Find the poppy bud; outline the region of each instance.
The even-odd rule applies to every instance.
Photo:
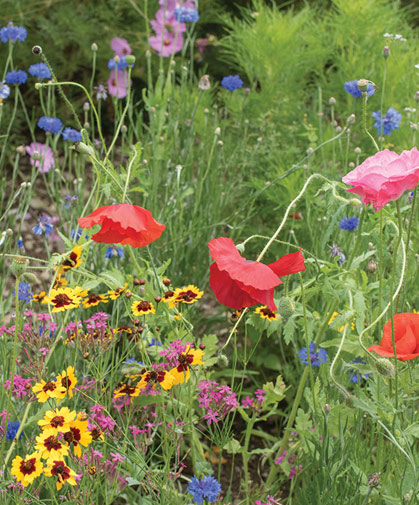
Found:
[[[375,362],[375,366],[378,373],[384,377],[388,377],[394,375],[395,371],[395,367],[394,366],[388,359],[384,358],[380,358]]]
[[[324,411],[326,415],[330,413],[331,411],[331,406],[329,404],[325,404],[323,407],[323,411]]]
[[[356,119],[356,118],[355,114],[351,114],[347,119],[346,121],[347,125],[351,125],[355,123]]]
[[[74,145],[75,150],[80,153],[94,157],[95,153],[92,147],[89,146],[82,142],[76,142]]]
[[[278,312],[285,322],[286,322],[289,318],[295,311],[295,304],[293,300],[291,298],[287,297],[283,297],[279,300],[278,307]]]
[[[419,91],[416,91],[414,98],[417,103],[419,100]]]
[[[198,87],[200,90],[205,91],[210,89],[210,84],[209,75],[206,74],[202,76],[199,82]]]
[[[23,275],[23,279],[28,282],[33,283],[37,281],[38,280],[36,276],[33,274],[29,272],[25,272]]]
[[[219,354],[218,357],[218,363],[222,366],[227,367],[229,363],[227,356],[224,354]]]
[[[369,81],[365,79],[361,79],[357,81],[357,83],[358,89],[362,92],[367,92],[369,83]]]
[[[14,274],[17,278],[21,277],[26,271],[29,261],[27,258],[21,257],[14,257],[11,264],[11,269]]]
[[[353,207],[358,207],[362,205],[362,203],[359,199],[355,198],[353,198],[349,200],[349,204]]]
[[[135,64],[136,58],[134,55],[127,55],[125,58],[126,63],[129,65],[133,65]]]
[[[167,278],[164,278],[163,281],[162,281],[164,285],[168,287],[169,285],[170,287],[171,281],[171,280]]]
[[[361,148],[359,147],[355,147],[354,152],[356,152],[354,153],[358,155],[361,154]]]

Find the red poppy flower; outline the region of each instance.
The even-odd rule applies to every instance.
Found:
[[[91,237],[96,242],[112,244],[113,243],[128,244],[134,247],[143,247],[158,239],[165,228],[165,225],[158,223],[153,217],[151,212],[139,206],[127,204],[117,204],[119,205],[102,206],[86,217],[79,218],[78,222],[81,228],[89,228],[100,223],[101,229]]]
[[[230,238],[221,237],[212,239],[209,243],[210,255],[216,261],[210,267],[210,284],[219,302],[233,309],[239,309],[260,303],[267,306],[272,311],[277,310],[273,300],[274,288],[282,283],[280,277],[305,270],[304,258],[300,251],[286,255],[275,262],[268,265],[259,262],[248,260],[242,257]]]
[[[419,314],[415,313],[400,313],[394,315],[393,319],[394,323],[394,330],[397,359],[403,361],[409,360],[419,356]],[[391,319],[384,325],[383,336],[380,345],[373,345],[368,348],[368,351],[374,351],[382,357],[394,357],[392,338]]]

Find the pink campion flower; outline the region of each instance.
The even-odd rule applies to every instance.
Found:
[[[128,84],[128,72],[125,70],[119,70],[113,69],[110,74],[110,77],[108,81],[108,88],[109,94],[120,99],[125,97],[128,92],[128,87],[133,83]]]
[[[110,45],[112,50],[115,52],[114,56],[118,56],[121,57],[132,54],[131,48],[127,40],[122,38],[116,37],[114,37],[111,41]]]
[[[379,152],[367,159],[360,165],[343,177],[342,181],[346,184],[354,186],[346,191],[359,194],[364,204],[372,203],[376,212],[381,209],[391,200],[396,200],[407,190],[414,189],[419,181],[419,150],[415,147],[408,151],[403,151],[400,155],[387,149]]]
[[[247,397],[243,400],[242,401],[242,407],[247,408],[245,407],[249,407],[249,408],[253,406],[253,399],[248,396],[245,396]]]
[[[55,163],[52,149],[44,144],[39,143],[35,142],[25,147],[26,152],[30,155],[30,164],[40,168],[39,173],[47,173],[50,169],[55,167]],[[33,156],[36,152],[41,159],[34,160]]]

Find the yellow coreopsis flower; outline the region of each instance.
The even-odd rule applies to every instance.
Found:
[[[62,459],[63,457],[68,455],[69,450],[66,444],[62,440],[58,438],[57,434],[57,430],[46,428],[36,439],[37,443],[35,447],[36,452],[38,453],[40,458],[45,459],[48,461]]]
[[[42,430],[49,429],[55,430],[57,432],[61,432],[68,428],[71,422],[75,419],[76,415],[76,411],[70,411],[68,407],[64,407],[60,409],[55,409],[55,411],[47,411],[43,419],[37,422],[39,426],[40,426]]]
[[[44,403],[46,401],[50,398],[54,398],[58,400],[64,398],[66,393],[66,389],[60,384],[55,381],[50,381],[46,382],[42,379],[40,383],[36,383],[32,388],[32,390],[35,394],[37,398],[38,402]]]
[[[81,449],[80,445],[87,447],[92,441],[92,436],[88,429],[88,421],[82,421],[77,419],[77,420],[71,422],[67,430],[63,431],[63,437],[65,441],[69,446],[73,445],[74,454],[81,459]]]
[[[172,296],[167,300],[169,304],[169,308],[172,308],[176,306],[180,303],[192,304],[202,297],[204,293],[197,288],[197,287],[193,285],[189,285],[185,288],[178,288],[174,291]],[[164,298],[162,300],[166,301]]]
[[[139,395],[140,393],[140,388],[137,387],[126,383],[121,383],[115,389],[113,394],[113,398],[116,398],[127,395],[131,397],[135,397]]]
[[[93,293],[90,293],[87,298],[82,301],[83,307],[85,308],[89,308],[95,306],[96,306],[100,303],[107,303],[108,299],[106,295],[97,295]]]
[[[119,288],[115,290],[108,290],[108,293],[110,297],[112,300],[116,300],[118,298],[125,292],[127,287],[128,287],[128,283],[125,283],[124,287],[123,288]]]
[[[84,290],[80,287],[73,288],[65,287],[56,288],[51,289],[49,295],[44,297],[41,303],[47,303],[53,306],[52,312],[58,312],[67,310],[79,307],[80,304],[83,297],[87,295],[87,291]]]
[[[58,492],[66,482],[74,487],[76,484],[75,478],[77,474],[70,468],[65,463],[62,458],[57,458],[57,460],[47,462],[47,466],[44,470],[44,474],[48,477],[57,477],[56,488]]]
[[[259,306],[255,311],[255,313],[259,314],[260,317],[268,320],[269,321],[274,321],[278,320],[278,312],[274,311],[272,311],[266,306]]]
[[[162,370],[152,370],[148,371],[141,375],[141,380],[137,384],[137,388],[143,389],[149,384],[153,385],[153,390],[157,383],[164,389],[169,390],[173,386],[175,378],[170,372]]]
[[[75,246],[72,251],[69,255],[62,263],[59,269],[58,275],[60,275],[70,269],[75,268],[81,265],[82,261],[81,259],[82,247],[80,246]]]
[[[77,382],[77,379],[74,374],[74,368],[70,365],[67,370],[63,370],[62,373],[57,376],[57,384],[66,389],[65,390],[71,399],[73,396],[73,390]]]
[[[203,365],[204,363],[202,360],[203,355],[203,351],[199,349],[194,349],[188,346],[183,353],[180,353],[177,358],[178,360],[178,366],[170,370],[170,373],[173,375],[174,379],[173,385],[177,385],[182,383],[186,383],[190,377],[190,365]]]
[[[11,472],[21,484],[24,487],[32,483],[36,477],[40,476],[43,472],[43,465],[41,461],[38,453],[32,453],[34,454],[26,455],[24,460],[21,456],[16,456],[12,463],[12,468]]]
[[[155,313],[155,309],[152,303],[147,301],[134,301],[131,306],[131,309],[134,315],[137,316],[145,315],[151,313]]]

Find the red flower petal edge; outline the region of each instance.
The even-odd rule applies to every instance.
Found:
[[[150,211],[139,206],[127,204],[117,204],[119,205],[103,206],[98,208],[87,217],[83,217],[78,219],[79,226],[83,228],[89,228],[100,223],[101,229],[91,237],[96,242],[112,244],[113,243],[128,244],[134,247],[144,247],[159,238],[166,226],[161,224],[154,219]]]

